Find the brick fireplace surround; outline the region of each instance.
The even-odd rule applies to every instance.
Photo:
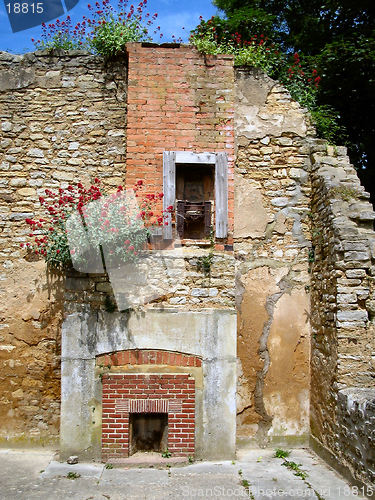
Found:
[[[194,455],[195,443],[195,379],[188,373],[110,373],[102,376],[102,461],[112,459],[128,457],[131,437],[129,433],[129,420],[130,414],[168,414],[167,425],[168,429],[166,446],[173,456],[185,456]],[[172,368],[179,366],[201,367],[201,361],[198,357],[157,350],[127,350],[110,355],[98,356],[96,365],[116,367],[122,367],[126,371],[130,366],[139,367],[146,365]]]

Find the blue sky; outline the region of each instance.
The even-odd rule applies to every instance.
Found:
[[[163,41],[171,41],[172,36],[180,37],[186,42],[190,32],[199,22],[199,16],[201,15],[206,19],[217,13],[217,9],[212,4],[211,0],[148,0],[148,10],[151,14],[158,13],[157,25],[160,25],[163,36]],[[38,39],[40,37],[41,29],[37,27],[13,33],[8,18],[7,11],[10,7],[6,7],[9,1],[22,3],[22,0],[0,0],[0,50],[16,53],[28,52],[34,50],[34,46],[30,38]],[[90,13],[87,7],[91,0],[80,0],[78,3],[69,13],[72,18],[73,22],[81,21],[84,15],[89,17]],[[57,1],[55,0],[35,0],[35,2],[40,1]],[[159,34],[154,40],[160,42]],[[26,0],[30,5],[33,0]],[[112,3],[117,4],[117,0],[113,0]],[[61,15],[60,20],[65,18]],[[138,2],[134,1],[136,7]]]

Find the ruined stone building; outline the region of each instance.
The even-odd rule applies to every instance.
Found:
[[[367,485],[375,481],[375,408],[374,263],[375,253],[374,212],[343,147],[331,146],[316,137],[308,115],[280,85],[256,69],[234,69],[231,56],[204,57],[191,47],[128,44],[127,57],[110,64],[80,51],[56,56],[42,52],[18,56],[2,53],[0,57],[1,139],[0,215],[1,226],[0,433],[2,444],[59,444],[62,458],[72,454],[102,460],[125,457],[135,449],[132,433],[140,413],[162,425],[165,442],[172,454],[204,458],[234,458],[237,446],[312,446],[327,459]],[[164,278],[164,293],[140,307],[109,311],[105,304],[116,299],[110,275],[68,271],[67,275],[47,271],[44,261],[33,258],[19,245],[29,237],[25,219],[42,213],[38,197],[46,191],[77,182],[89,184],[97,176],[109,192],[121,184],[130,187],[140,178],[151,192],[164,192],[165,206],[173,205],[172,223],[165,227],[161,238],[172,242],[163,259],[184,265]],[[177,215],[187,215],[193,194],[199,194],[201,216],[195,226],[180,224]]]

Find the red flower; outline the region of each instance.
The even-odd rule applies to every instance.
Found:
[[[138,187],[139,186],[143,185],[143,180],[138,180],[137,183]]]

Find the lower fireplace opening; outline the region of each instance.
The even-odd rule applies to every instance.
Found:
[[[129,455],[132,455],[137,452],[148,452],[152,451],[157,452],[162,452],[168,448],[168,413],[130,413],[129,418],[129,434],[130,438],[129,447]]]

